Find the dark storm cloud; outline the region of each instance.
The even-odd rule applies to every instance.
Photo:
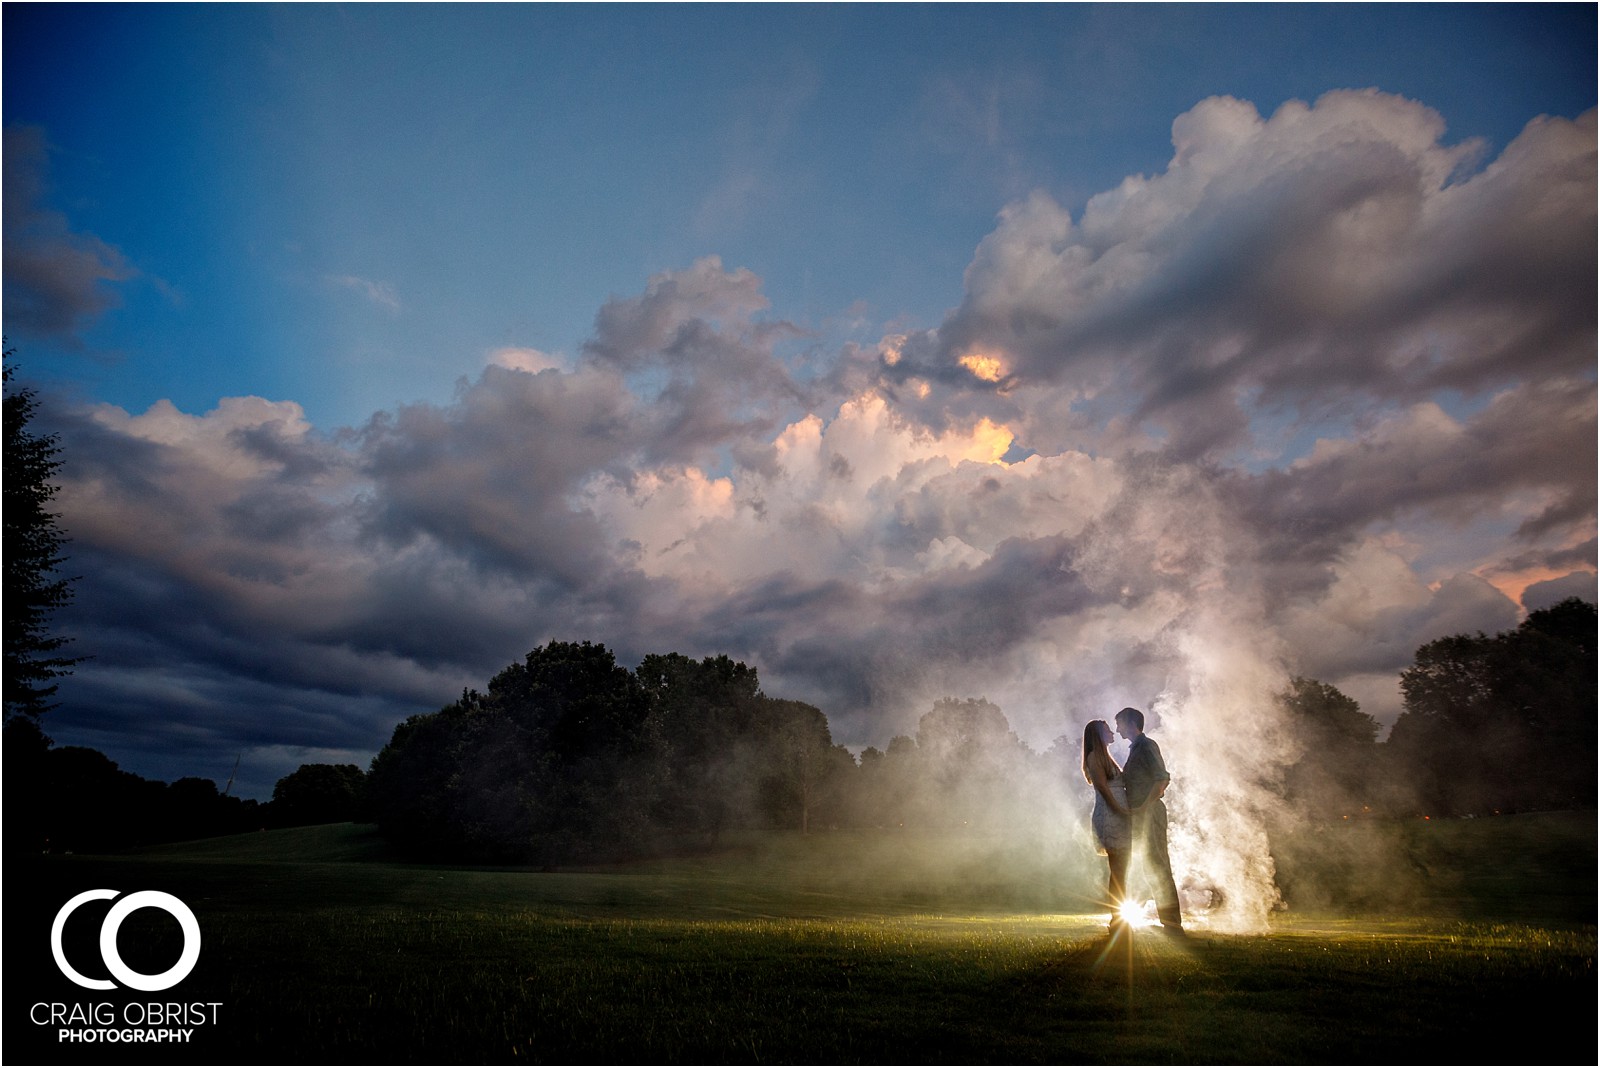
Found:
[[[982,469],[972,464],[896,493],[880,482],[876,494],[898,503],[875,538],[884,549],[899,554],[908,502],[916,507],[919,545],[948,541],[965,546],[936,566],[916,563],[900,581],[875,592],[834,578],[808,583],[788,573],[722,600],[715,615],[722,648],[749,650],[770,683],[826,707],[838,736],[863,744],[885,745],[889,732],[911,728],[906,706],[952,694],[1001,696],[1009,674],[1047,676],[1071,664],[1040,646],[1041,634],[1078,641],[1094,651],[1079,656],[1079,669],[1116,676],[1130,692],[1152,694],[1171,670],[1172,650],[1160,647],[1161,628],[1171,625],[1196,586],[1216,586],[1235,566],[1217,546],[1224,522],[1208,484],[1188,470],[1145,456],[1114,465],[1081,463],[1071,471]],[[1038,734],[1061,708],[1059,692],[1039,708],[1008,706],[1007,711]],[[987,544],[984,516],[996,530],[1021,530],[1034,523],[1075,533],[1002,537],[986,552],[968,543]],[[1172,534],[1172,515],[1180,515],[1187,534],[1205,531],[1204,546]]]
[[[31,127],[7,127],[4,132],[4,253],[5,319],[8,335],[35,333],[73,342],[97,316],[120,302],[110,283],[127,280],[135,273],[121,252],[93,235],[73,231],[63,215],[42,207],[49,159],[42,130]]]
[[[268,797],[273,782],[285,772],[282,759],[263,758],[263,750],[291,746],[361,761],[388,736],[399,716],[437,701],[439,679],[418,683],[419,672],[406,664],[366,658],[353,651],[306,639],[281,626],[265,625],[242,605],[199,583],[122,549],[102,552],[79,539],[70,546],[77,594],[71,609],[62,615],[63,629],[74,637],[72,652],[90,655],[70,679],[70,729],[63,741],[98,746],[129,768],[168,779],[190,774],[221,779],[242,752],[239,794]]]
[[[364,502],[363,529],[369,539],[400,549],[425,538],[482,566],[515,574],[533,572],[572,587],[604,567],[599,532],[590,519],[567,508],[566,500],[592,472],[620,464],[635,451],[635,403],[616,377],[595,373],[569,375],[547,372],[533,375],[491,366],[449,406],[415,405],[375,416],[359,435],[359,463],[373,490]]]
[[[724,272],[716,256],[700,260],[687,270],[663,272],[651,278],[644,293],[636,297],[611,297],[596,315],[594,336],[583,346],[587,358],[626,371],[643,369],[661,360],[661,354],[677,345],[684,327],[711,321],[746,323],[751,315],[768,307],[768,301],[760,292],[760,279],[747,269]]]
[[[1571,597],[1576,597],[1594,604],[1597,598],[1597,585],[1595,572],[1575,571],[1561,577],[1532,584],[1525,589],[1522,600],[1524,608],[1531,611],[1547,608]]]
[[[1461,424],[1431,402],[1409,409],[1363,436],[1322,443],[1309,457],[1289,467],[1238,480],[1241,510],[1285,560],[1312,564],[1329,559],[1365,527],[1410,512],[1427,512],[1460,519],[1492,509],[1519,491],[1542,493],[1551,501],[1523,524],[1519,534],[1572,533],[1592,523],[1596,507],[1596,415],[1592,382],[1556,381],[1527,385],[1501,394],[1482,412]]]
[[[1576,544],[1555,549],[1541,548],[1510,556],[1502,563],[1509,570],[1521,571],[1536,569],[1559,571],[1578,568],[1595,560],[1597,552],[1597,540],[1592,537]],[[1592,574],[1588,577],[1593,580]]]
[[[884,746],[888,739],[881,711],[902,702],[906,694],[932,689],[928,698],[984,687],[990,665],[1010,656],[1044,624],[1085,609],[1110,596],[1089,590],[1073,569],[1073,545],[1066,539],[1007,540],[983,564],[919,578],[883,598],[863,598],[854,593],[836,595],[834,609],[822,615],[800,611],[778,617],[788,640],[768,662],[788,685],[801,687],[837,717],[836,733]]]

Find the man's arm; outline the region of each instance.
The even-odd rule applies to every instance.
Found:
[[[1159,799],[1163,796],[1171,780],[1158,745],[1152,740],[1146,739],[1145,747],[1149,760],[1152,782],[1150,793],[1150,799]]]
[[[1142,736],[1131,748],[1127,764],[1124,770],[1130,807],[1136,809],[1143,807],[1151,800],[1162,798],[1170,778],[1157,744],[1146,736]]]

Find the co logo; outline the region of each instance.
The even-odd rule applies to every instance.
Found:
[[[99,941],[101,955],[108,972],[124,986],[148,992],[168,989],[186,978],[197,962],[202,944],[197,919],[185,903],[173,895],[161,891],[147,890],[129,894],[111,906],[102,923]],[[123,921],[134,911],[147,907],[160,908],[178,921],[183,934],[183,950],[177,962],[165,972],[149,975],[132,970],[123,962],[117,947],[117,935]],[[62,946],[62,935],[67,920],[78,907],[91,900],[110,900],[118,897],[119,891],[108,889],[95,889],[78,894],[65,903],[55,916],[51,931],[51,947],[55,962],[64,976],[81,987],[99,990],[116,989],[117,982],[87,978],[75,970],[66,960]]]

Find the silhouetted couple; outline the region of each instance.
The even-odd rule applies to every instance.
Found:
[[[1146,874],[1154,883],[1159,918],[1165,929],[1182,932],[1181,914],[1168,851],[1166,810],[1162,798],[1170,781],[1158,744],[1144,733],[1144,714],[1131,706],[1116,713],[1116,730],[1132,744],[1125,767],[1119,767],[1108,750],[1113,740],[1112,728],[1101,719],[1086,724],[1083,749],[1083,773],[1096,792],[1091,826],[1108,861],[1108,895],[1112,911],[1111,927],[1114,932],[1126,924],[1119,911],[1125,901],[1128,865],[1135,850],[1144,858]]]

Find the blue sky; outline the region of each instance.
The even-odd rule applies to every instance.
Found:
[[[118,289],[122,305],[81,333],[76,354],[29,338],[30,371],[82,384],[93,396],[138,410],[164,397],[193,412],[236,393],[298,399],[319,425],[358,423],[380,406],[445,397],[499,345],[574,354],[602,300],[708,253],[757,272],[777,313],[826,339],[874,340],[894,323],[932,324],[960,300],[960,272],[1006,202],[1042,187],[1075,212],[1091,194],[1166,165],[1171,120],[1206,96],[1232,94],[1267,110],[1335,88],[1376,86],[1426,103],[1446,117],[1449,139],[1485,138],[1493,152],[1540,112],[1574,116],[1593,102],[1593,10],[1583,6],[1190,7],[1186,6],[713,7],[17,5],[6,10],[5,123],[42,126],[50,146],[50,204],[122,252],[136,276]]]
[[[884,744],[939,695],[995,697],[1032,745],[1046,745],[1078,707],[1207,693],[1201,657],[1179,639],[1216,613],[1251,621],[1229,655],[1341,684],[1387,722],[1399,711],[1394,678],[1418,643],[1451,631],[1512,627],[1529,606],[1594,589],[1593,152],[1597,20],[1593,5],[688,6],[5,5],[6,334],[70,458],[62,499],[81,595],[63,622],[88,654],[48,726],[58,739],[96,745],[141,774],[224,776],[238,753],[257,794],[302,760],[367,760],[402,716],[431,709],[548,638],[603,640],[627,663],[648,652],[728,653],[757,664],[770,692],[817,702],[849,745]],[[1101,577],[1036,600],[1061,573]],[[1249,604],[1209,601],[1219,580]],[[1006,510],[969,509],[990,491]]]

